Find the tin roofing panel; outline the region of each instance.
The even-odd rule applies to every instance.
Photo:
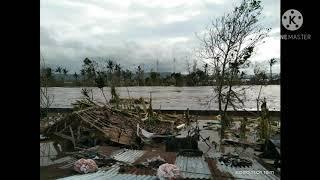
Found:
[[[176,159],[175,165],[180,169],[182,177],[184,178],[201,179],[210,179],[211,175],[208,165],[204,158],[205,157],[194,157],[178,156]]]
[[[142,175],[124,174],[118,174],[119,169],[119,165],[115,165],[108,170],[99,170],[98,172],[87,174],[70,176],[65,178],[61,178],[60,180],[104,180],[108,179],[117,180],[125,180],[129,179],[136,180],[155,180],[158,178],[155,176]]]
[[[132,150],[124,149],[120,151],[119,151],[111,156],[113,158],[118,161],[129,163],[133,163],[143,155],[146,152],[142,150]]]

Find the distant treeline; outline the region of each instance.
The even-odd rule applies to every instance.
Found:
[[[90,58],[85,58],[80,73],[75,72],[70,74],[68,69],[59,66],[54,69],[50,67],[45,67],[41,69],[41,74],[47,78],[47,87],[81,87],[83,86],[92,87],[97,85],[97,81],[104,81],[104,86],[214,86],[216,81],[215,77],[209,74],[208,64],[204,64],[204,66],[200,68],[195,67],[186,74],[182,74],[179,72],[161,74],[152,70],[149,72],[145,72],[141,66],[137,66],[135,71],[131,71],[127,69],[123,69],[121,65],[112,60],[106,61],[106,64],[101,65],[96,62],[89,59]],[[238,78],[238,85],[244,85],[280,84],[280,79],[279,74],[274,75],[266,73],[262,71],[255,71],[253,75],[249,75],[241,74]]]

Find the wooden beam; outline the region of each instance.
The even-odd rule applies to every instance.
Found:
[[[74,146],[75,149],[76,146],[74,136],[73,131],[70,125],[69,128],[71,133],[72,141],[72,142]]]
[[[81,126],[78,126],[77,133],[77,141],[79,141],[81,136],[81,134],[80,130]]]
[[[53,133],[55,134],[55,135],[68,140],[73,141],[72,137],[66,135],[58,132]]]

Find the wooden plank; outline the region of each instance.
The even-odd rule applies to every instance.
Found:
[[[96,121],[86,115],[83,115],[86,117],[81,116],[84,117],[82,119],[86,122],[91,122],[89,123],[97,125],[102,126],[107,126],[107,124],[99,122],[100,121]]]
[[[77,141],[79,141],[81,136],[81,131],[80,130],[81,126],[78,126],[77,133]]]
[[[69,128],[71,133],[72,141],[72,142],[74,146],[75,149],[76,146],[74,136],[73,131],[70,125]]]
[[[104,130],[106,136],[110,138],[111,141],[116,142],[122,144],[128,144],[126,145],[130,144],[132,137],[132,131],[128,131],[126,132],[118,128],[109,128],[105,127]]]
[[[83,116],[79,115],[83,121],[87,122],[88,123],[92,126],[99,130],[99,131],[104,132],[102,128],[101,130],[101,127],[98,126],[85,118]]]
[[[72,141],[73,140],[72,137],[66,135],[58,132],[55,132],[54,134],[62,138]]]

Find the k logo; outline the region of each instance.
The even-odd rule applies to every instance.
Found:
[[[302,14],[298,11],[294,9],[289,9],[291,10],[287,10],[282,16],[282,24],[287,30],[294,31],[298,29],[302,26],[303,22],[303,18]]]

